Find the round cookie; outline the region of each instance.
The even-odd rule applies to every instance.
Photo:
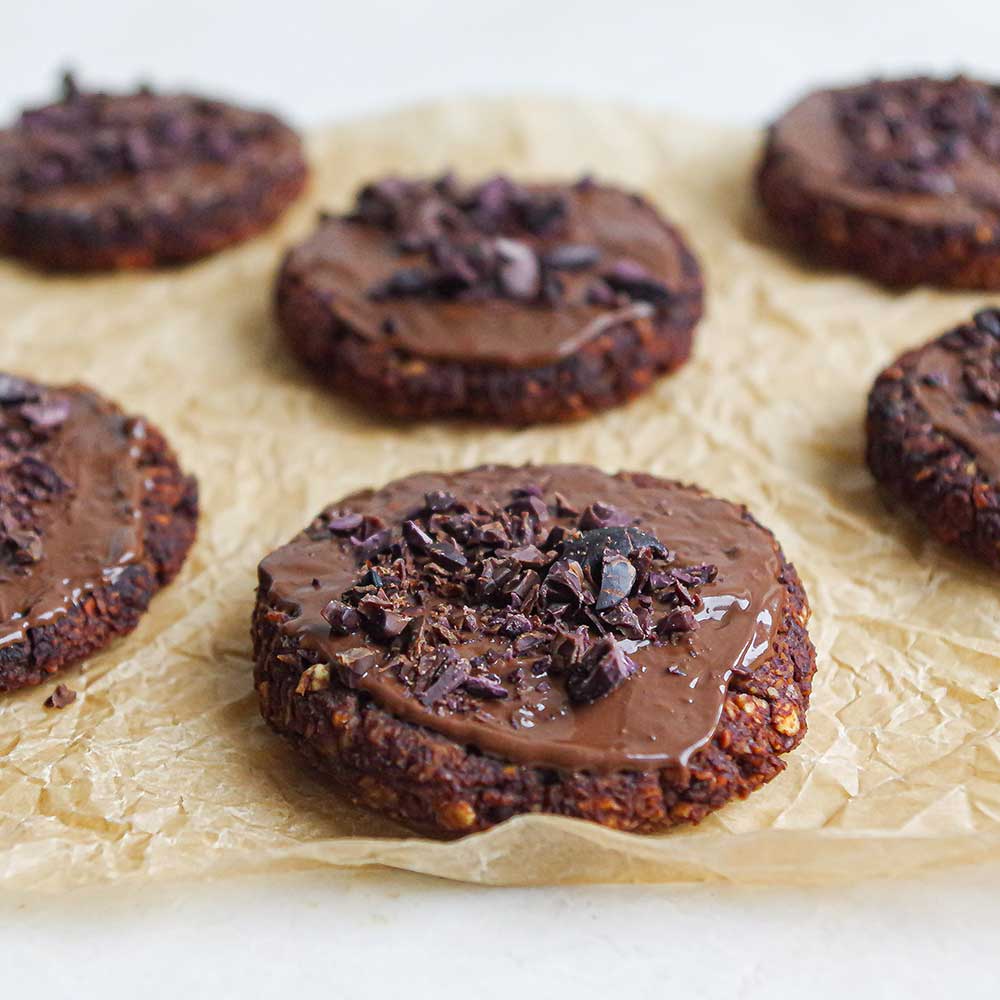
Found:
[[[380,412],[404,419],[459,415],[514,425],[575,418],[619,404],[649,387],[655,377],[678,367],[689,357],[693,331],[703,309],[700,268],[678,232],[641,198],[585,179],[571,186],[542,185],[522,186],[500,175],[474,187],[464,187],[448,175],[432,181],[381,180],[362,189],[351,215],[322,217],[317,232],[287,255],[276,288],[277,317],[291,347],[318,377]]]
[[[906,353],[879,375],[869,396],[867,419],[867,462],[876,478],[894,495],[911,507],[940,541],[959,547],[1000,569],[1000,309],[979,311],[971,320],[918,349]]]
[[[323,511],[300,536],[262,560],[253,626],[256,686],[264,719],[353,799],[426,831],[449,834],[481,830],[519,813],[538,812],[580,817],[622,830],[651,831],[699,820],[732,798],[744,797],[783,770],[782,756],[801,742],[815,661],[806,629],[808,607],[799,579],[771,534],[742,508],[681,484],[631,472],[611,476],[588,466],[560,465],[516,468],[488,466],[450,475],[419,474],[346,498]]]
[[[0,693],[39,683],[61,668],[87,656],[135,627],[153,595],[177,573],[196,534],[197,490],[194,479],[184,476],[162,435],[143,418],[126,416],[114,405],[83,385],[47,388],[14,376],[0,373]]]
[[[144,88],[132,94],[113,95],[81,91],[68,76],[60,102],[23,112],[14,125],[0,132],[0,250],[44,268],[78,270],[137,268],[195,259],[250,237],[273,222],[302,190],[307,175],[299,137],[274,116],[187,94],[163,95]]]
[[[851,268],[892,286],[925,283],[964,288],[1000,288],[1000,87],[960,77],[949,80],[923,78],[879,80],[847,88],[814,92],[803,99],[771,126],[757,180],[759,193],[772,219],[795,241],[825,261]]]

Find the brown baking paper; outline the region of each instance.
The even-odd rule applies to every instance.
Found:
[[[158,597],[137,631],[63,678],[81,697],[62,712],[42,707],[55,682],[0,701],[0,875],[7,887],[49,889],[128,877],[190,877],[332,865],[384,865],[483,883],[706,880],[802,883],[885,875],[1000,856],[1000,775],[997,695],[1000,649],[995,577],[942,549],[884,506],[862,461],[863,404],[872,378],[896,353],[941,331],[987,300],[982,296],[923,290],[892,294],[850,276],[811,268],[774,245],[753,201],[749,179],[760,136],[615,108],[532,102],[453,103],[344,126],[314,137],[312,194],[271,234],[195,266],[146,274],[74,278],[41,276],[11,263],[0,264],[0,366],[51,382],[83,380],[158,423],[200,481],[203,501],[200,537],[179,579]],[[327,501],[416,470],[527,461],[581,461],[681,478],[742,502],[775,531],[802,576],[814,609],[811,631],[820,662],[807,736],[782,775],[745,802],[733,803],[697,828],[654,837],[614,833],[583,822],[531,816],[452,843],[423,840],[347,804],[262,725],[252,690],[248,627],[258,558],[296,533]],[[574,178],[585,170],[643,191],[684,227],[704,264],[710,294],[693,361],[632,405],[575,425],[512,431],[462,424],[392,425],[315,387],[283,350],[268,310],[272,281],[283,247],[310,231],[317,206],[343,208],[361,180],[388,171],[426,173],[450,165],[472,177],[503,168],[522,176]]]

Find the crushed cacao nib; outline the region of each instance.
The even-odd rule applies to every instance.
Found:
[[[77,692],[61,682],[45,701],[44,705],[49,708],[61,709],[66,707],[76,701],[77,697]]]
[[[14,129],[27,139],[15,173],[16,182],[28,191],[41,191],[71,183],[95,183],[117,176],[170,168],[195,161],[230,162],[249,144],[271,136],[279,126],[267,115],[234,116],[222,103],[193,97],[156,96],[147,88],[134,95],[119,97],[80,89],[71,75],[59,102],[24,111]]]
[[[36,528],[40,506],[69,491],[72,487],[42,456],[40,449],[69,417],[71,407],[69,399],[55,390],[45,389],[21,378],[0,373],[0,565],[25,568],[40,561],[44,554],[44,539]]]
[[[557,677],[573,701],[591,702],[612,692],[637,671],[629,654],[643,645],[673,643],[698,627],[699,588],[716,578],[714,565],[677,565],[671,551],[628,512],[597,500],[579,512],[562,497],[548,495],[535,483],[513,490],[506,503],[468,502],[444,492],[426,494],[424,508],[412,511],[396,526],[343,512],[330,515],[327,524],[348,537],[359,566],[358,580],[322,611],[333,635],[358,637],[346,664],[351,684],[380,661],[427,707],[475,711],[477,702],[519,697]],[[460,655],[464,647],[476,650],[471,656]]]
[[[601,276],[605,285],[614,293],[625,295],[628,299],[658,305],[668,304],[671,298],[671,293],[668,287],[662,282],[650,275],[648,271],[636,262],[629,260],[620,260],[608,271]]]
[[[636,665],[613,638],[603,638],[591,646],[581,661],[566,677],[567,692],[574,701],[584,703],[593,702],[611,693],[636,672]]]
[[[22,378],[0,372],[0,405],[23,403],[38,399],[42,392],[42,388]]]
[[[566,301],[566,284],[561,274],[595,271],[603,261],[599,246],[562,241],[570,208],[564,194],[529,189],[500,174],[472,188],[461,187],[449,173],[431,182],[388,177],[361,188],[349,219],[390,233],[398,252],[409,259],[368,289],[368,297],[374,301],[421,298],[443,301],[505,299],[533,306],[554,308]],[[588,304],[614,308],[634,301],[664,306],[671,296],[667,287],[634,261],[617,261],[589,284],[581,299]]]
[[[857,182],[902,192],[948,195],[957,189],[951,170],[975,150],[990,160],[1000,155],[1000,110],[995,92],[988,87],[960,76],[949,81],[923,78],[886,82],[875,81],[863,88],[837,93],[835,110],[843,133],[852,146],[849,172]]]
[[[976,313],[973,318],[977,328],[989,334],[995,338],[1000,339],[1000,309],[984,309]]]

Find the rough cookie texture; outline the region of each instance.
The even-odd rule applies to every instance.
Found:
[[[83,386],[47,388],[14,376],[0,374],[0,692],[38,684],[66,665],[86,657],[135,627],[153,595],[177,573],[196,534],[197,490],[195,480],[183,474],[162,435],[143,419],[124,416],[115,406]]]
[[[0,132],[0,250],[45,268],[77,270],[136,268],[195,259],[247,238],[273,222],[304,187],[306,171],[299,138],[274,116],[195,96],[156,94],[146,87],[133,94],[114,95],[80,90],[71,76],[66,78],[61,101],[24,112],[14,125]]]
[[[1000,92],[995,86],[961,77],[945,80],[921,78],[872,82],[844,89],[813,92],[794,106],[770,128],[756,184],[771,218],[796,242],[824,261],[851,268],[890,285],[935,284],[966,288],[1000,288],[1000,231],[996,210],[1000,200]]]
[[[586,180],[571,186],[523,186],[501,176],[467,188],[448,175],[432,181],[381,180],[362,189],[351,215],[322,217],[316,234],[288,254],[275,289],[277,317],[291,347],[318,377],[376,410],[399,418],[462,415],[514,424],[578,418],[629,399],[686,360],[703,303],[699,266],[678,232],[640,198]]]
[[[1000,310],[990,309],[915,351],[907,352],[877,377],[868,401],[867,430],[867,461],[875,477],[893,494],[914,510],[937,539],[966,551],[1000,569]]]
[[[801,742],[815,662],[805,627],[809,612],[800,581],[774,540],[746,512],[676,483],[626,473],[612,478],[581,466],[520,468],[488,467],[449,477],[419,476],[343,500],[326,511],[297,540],[264,560],[253,623],[256,687],[266,721],[357,801],[432,833],[451,834],[481,830],[521,812],[542,812],[581,817],[623,830],[650,831],[700,819],[733,797],[743,797],[784,769],[781,757]],[[717,565],[689,560],[703,515],[746,543],[725,544]],[[567,482],[587,492],[600,483],[605,497],[584,505],[553,487]],[[631,517],[637,508],[659,513],[660,535],[650,532],[652,516]],[[690,704],[673,691],[691,691],[697,673],[701,700]],[[699,552],[713,543],[702,535]]]

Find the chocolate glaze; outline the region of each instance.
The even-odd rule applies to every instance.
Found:
[[[983,346],[966,351],[949,347],[939,341],[917,352],[910,385],[914,397],[923,408],[936,429],[954,439],[971,454],[981,472],[995,483],[1000,483],[1000,407],[976,398],[967,389],[965,378],[966,365],[970,362],[991,364],[1000,372],[1000,341],[993,340],[991,346]]]
[[[996,87],[968,79],[940,80],[916,78],[906,80],[876,81],[853,87],[813,92],[795,105],[772,126],[770,148],[784,158],[786,168],[815,193],[863,211],[918,224],[974,224],[994,220],[1000,205],[1000,169],[994,145],[1000,138],[1000,93]],[[972,126],[957,119],[954,125],[929,127],[922,113],[940,100],[964,102],[981,108],[989,133],[975,142]],[[898,168],[901,175],[925,181],[929,191],[905,190],[905,185],[877,181],[877,177],[893,177],[888,167]],[[851,115],[859,103],[881,102],[872,120],[852,120]],[[948,156],[939,155],[946,144]]]
[[[411,300],[373,301],[366,292],[417,258],[399,251],[394,234],[349,217],[327,217],[313,236],[291,252],[286,262],[286,275],[298,277],[330,305],[332,316],[366,339],[380,341],[420,358],[520,367],[548,364],[567,356],[611,326],[654,315],[654,309],[647,302],[629,302],[606,306],[588,303],[586,293],[595,273],[561,272],[565,293],[558,306],[531,305],[505,300],[484,302]],[[540,253],[563,244],[596,246],[606,264],[622,258],[637,262],[674,293],[675,302],[668,307],[686,315],[701,293],[697,267],[676,231],[669,227],[652,207],[636,197],[609,187],[590,184],[569,188],[546,185],[530,186],[529,191],[563,195],[568,211],[558,231],[544,236],[520,233],[517,237]]]
[[[66,419],[30,448],[30,454],[52,467],[69,489],[30,505],[29,515],[21,508],[20,521],[40,536],[41,558],[27,565],[0,553],[0,645],[25,641],[29,629],[53,621],[96,588],[113,582],[123,569],[143,558],[144,546],[140,505],[147,486],[136,460],[145,424],[124,416],[117,408],[83,386],[71,386],[46,392],[45,400],[68,400],[70,410]],[[20,450],[0,446],[0,511],[10,518],[15,502],[4,477],[7,468],[20,458]],[[0,431],[15,428],[17,419],[9,407],[0,407]]]
[[[595,501],[612,503],[638,518],[638,527],[657,536],[683,565],[715,563],[719,576],[699,589],[698,629],[669,643],[651,643],[629,653],[639,671],[611,693],[591,704],[572,703],[562,683],[542,675],[520,696],[505,675],[508,698],[483,701],[475,712],[453,712],[441,704],[428,707],[384,668],[389,654],[375,646],[376,664],[355,684],[395,715],[506,760],[570,771],[642,770],[684,765],[692,753],[710,739],[718,721],[732,671],[750,672],[767,657],[784,614],[786,591],[780,579],[782,562],[773,538],[738,507],[681,485],[625,472],[613,477],[587,466],[545,466],[520,469],[486,467],[452,475],[422,474],[394,482],[377,492],[358,493],[329,509],[375,515],[395,527],[423,505],[424,494],[444,489],[466,502],[507,503],[512,490],[529,482],[539,484],[547,498],[558,492],[580,511]],[[260,585],[270,604],[292,616],[281,628],[301,648],[313,651],[321,663],[358,644],[357,636],[335,636],[321,613],[330,600],[340,599],[364,571],[348,541],[340,536],[312,538],[306,532],[261,562]],[[487,647],[510,649],[510,641],[491,637],[459,651],[464,657],[480,654]],[[572,522],[550,507],[553,525]]]

